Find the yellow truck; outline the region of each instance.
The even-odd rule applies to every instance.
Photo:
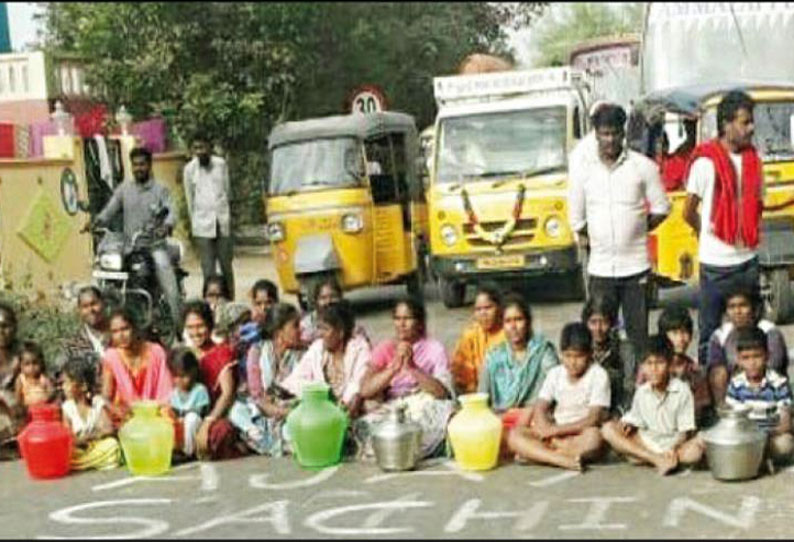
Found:
[[[438,108],[433,138],[430,180],[427,194],[431,272],[438,279],[443,303],[449,308],[464,304],[466,285],[484,279],[517,279],[562,274],[570,277],[572,290],[578,298],[585,292],[581,261],[574,235],[567,222],[567,155],[588,129],[589,86],[582,72],[566,67],[439,77],[434,78],[434,92]]]

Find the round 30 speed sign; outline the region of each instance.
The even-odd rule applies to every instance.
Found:
[[[350,100],[350,109],[352,114],[365,114],[384,111],[386,108],[386,101],[385,96],[381,90],[376,85],[364,85],[355,89],[352,93]]]

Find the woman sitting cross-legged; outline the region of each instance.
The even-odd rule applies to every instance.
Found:
[[[231,410],[230,420],[240,430],[247,445],[259,454],[279,456],[284,454],[284,441],[281,435],[285,420],[295,396],[282,387],[284,381],[298,363],[302,354],[299,327],[300,314],[293,305],[286,303],[278,303],[267,310],[265,325],[265,334],[267,338],[252,346],[248,352],[247,369],[247,393],[239,394]]]
[[[479,378],[479,392],[489,393],[491,408],[499,414],[511,409],[521,408],[531,403],[537,397],[548,372],[560,362],[552,343],[546,339],[544,335],[532,329],[532,318],[530,308],[519,294],[511,294],[505,297],[504,304],[503,322],[506,340],[489,350]]]
[[[318,314],[318,325],[321,335],[310,347],[282,384],[283,388],[295,396],[300,397],[303,388],[307,383],[322,382],[329,385],[333,399],[353,417],[358,415],[361,402],[359,391],[362,378],[371,359],[371,350],[368,341],[360,335],[354,334],[355,320],[352,308],[347,301],[343,300],[324,307]]]
[[[158,402],[166,413],[170,410],[169,404],[173,385],[172,377],[168,368],[166,352],[159,344],[143,340],[134,318],[128,310],[122,308],[112,312],[109,318],[111,345],[105,352],[102,362],[102,395],[109,406],[109,412],[115,427],[118,428],[131,414],[131,405],[135,402],[149,400]]]
[[[393,315],[396,338],[381,342],[374,350],[371,365],[364,376],[361,386],[361,394],[364,399],[385,402],[355,422],[354,434],[359,446],[359,456],[372,458],[371,431],[382,420],[395,403],[404,403],[407,408],[407,417],[420,425],[422,430],[421,457],[429,457],[441,450],[445,437],[447,423],[454,410],[454,404],[452,400],[452,379],[445,349],[439,341],[426,336],[426,314],[424,306],[414,299],[409,298],[396,302]]]
[[[184,318],[184,328],[189,336],[199,361],[199,369],[202,383],[207,387],[211,401],[211,411],[204,418],[196,436],[196,455],[198,459],[229,459],[239,457],[244,454],[245,448],[237,438],[236,431],[227,417],[235,397],[236,385],[234,350],[226,343],[215,345],[211,338],[214,322],[212,311],[209,305],[201,299],[187,302],[183,310]]]

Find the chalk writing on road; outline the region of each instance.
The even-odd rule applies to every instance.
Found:
[[[437,523],[440,532],[418,532],[410,513],[432,508],[437,515],[443,514],[439,504],[417,492],[377,502],[366,492],[351,490],[330,491],[320,500],[324,507],[309,513],[303,506],[288,499],[271,500],[228,515],[211,514],[212,519],[198,525],[176,526],[172,536],[209,535],[222,525],[255,525],[260,536],[293,534],[296,525],[325,536],[371,536],[419,534],[425,537],[463,532],[471,526],[513,520],[510,533],[526,535],[545,522],[564,533],[573,531],[596,534],[605,530],[626,530],[633,526],[629,523],[607,522],[607,515],[621,511],[637,518],[636,510],[643,505],[643,499],[630,496],[597,496],[585,498],[536,501],[523,509],[503,510],[504,502],[486,503],[480,499],[468,499],[456,506],[446,519]],[[142,498],[91,502],[68,507],[49,514],[48,533],[53,533],[53,527],[81,526],[79,531],[72,529],[68,534],[46,534],[37,538],[88,539],[107,538],[120,539],[157,537],[168,533],[173,527],[161,517],[176,517],[175,508],[181,505],[186,513],[192,504],[191,500]],[[756,515],[762,504],[760,497],[743,497],[739,504],[722,509],[699,502],[689,497],[675,498],[668,504],[658,526],[670,529],[685,527],[683,520],[688,514],[700,520],[707,518],[719,526],[750,531],[756,523]],[[580,523],[567,524],[554,517],[555,513],[582,504],[589,506]],[[359,497],[362,502],[350,503],[352,497]],[[143,511],[152,512],[150,517],[142,517]],[[195,518],[194,514],[184,513],[185,518]],[[343,502],[330,503],[335,497]],[[100,517],[101,513],[113,514]],[[450,504],[444,500],[444,508]]]

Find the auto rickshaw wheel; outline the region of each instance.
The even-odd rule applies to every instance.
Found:
[[[791,292],[791,287],[789,279],[789,272],[787,268],[777,268],[773,269],[763,269],[760,278],[762,300],[763,298],[764,311],[766,318],[777,324],[781,324],[787,322],[792,313],[792,306],[794,303]]]
[[[305,312],[307,312],[314,309],[313,304],[313,300],[311,299],[312,293],[316,291],[319,282],[323,282],[333,276],[333,273],[325,272],[321,272],[308,275],[301,276],[299,280],[299,291],[297,295],[299,306]]]
[[[457,308],[463,306],[465,297],[466,287],[466,283],[456,281],[442,277],[439,282],[440,286],[442,302],[446,308]]]

